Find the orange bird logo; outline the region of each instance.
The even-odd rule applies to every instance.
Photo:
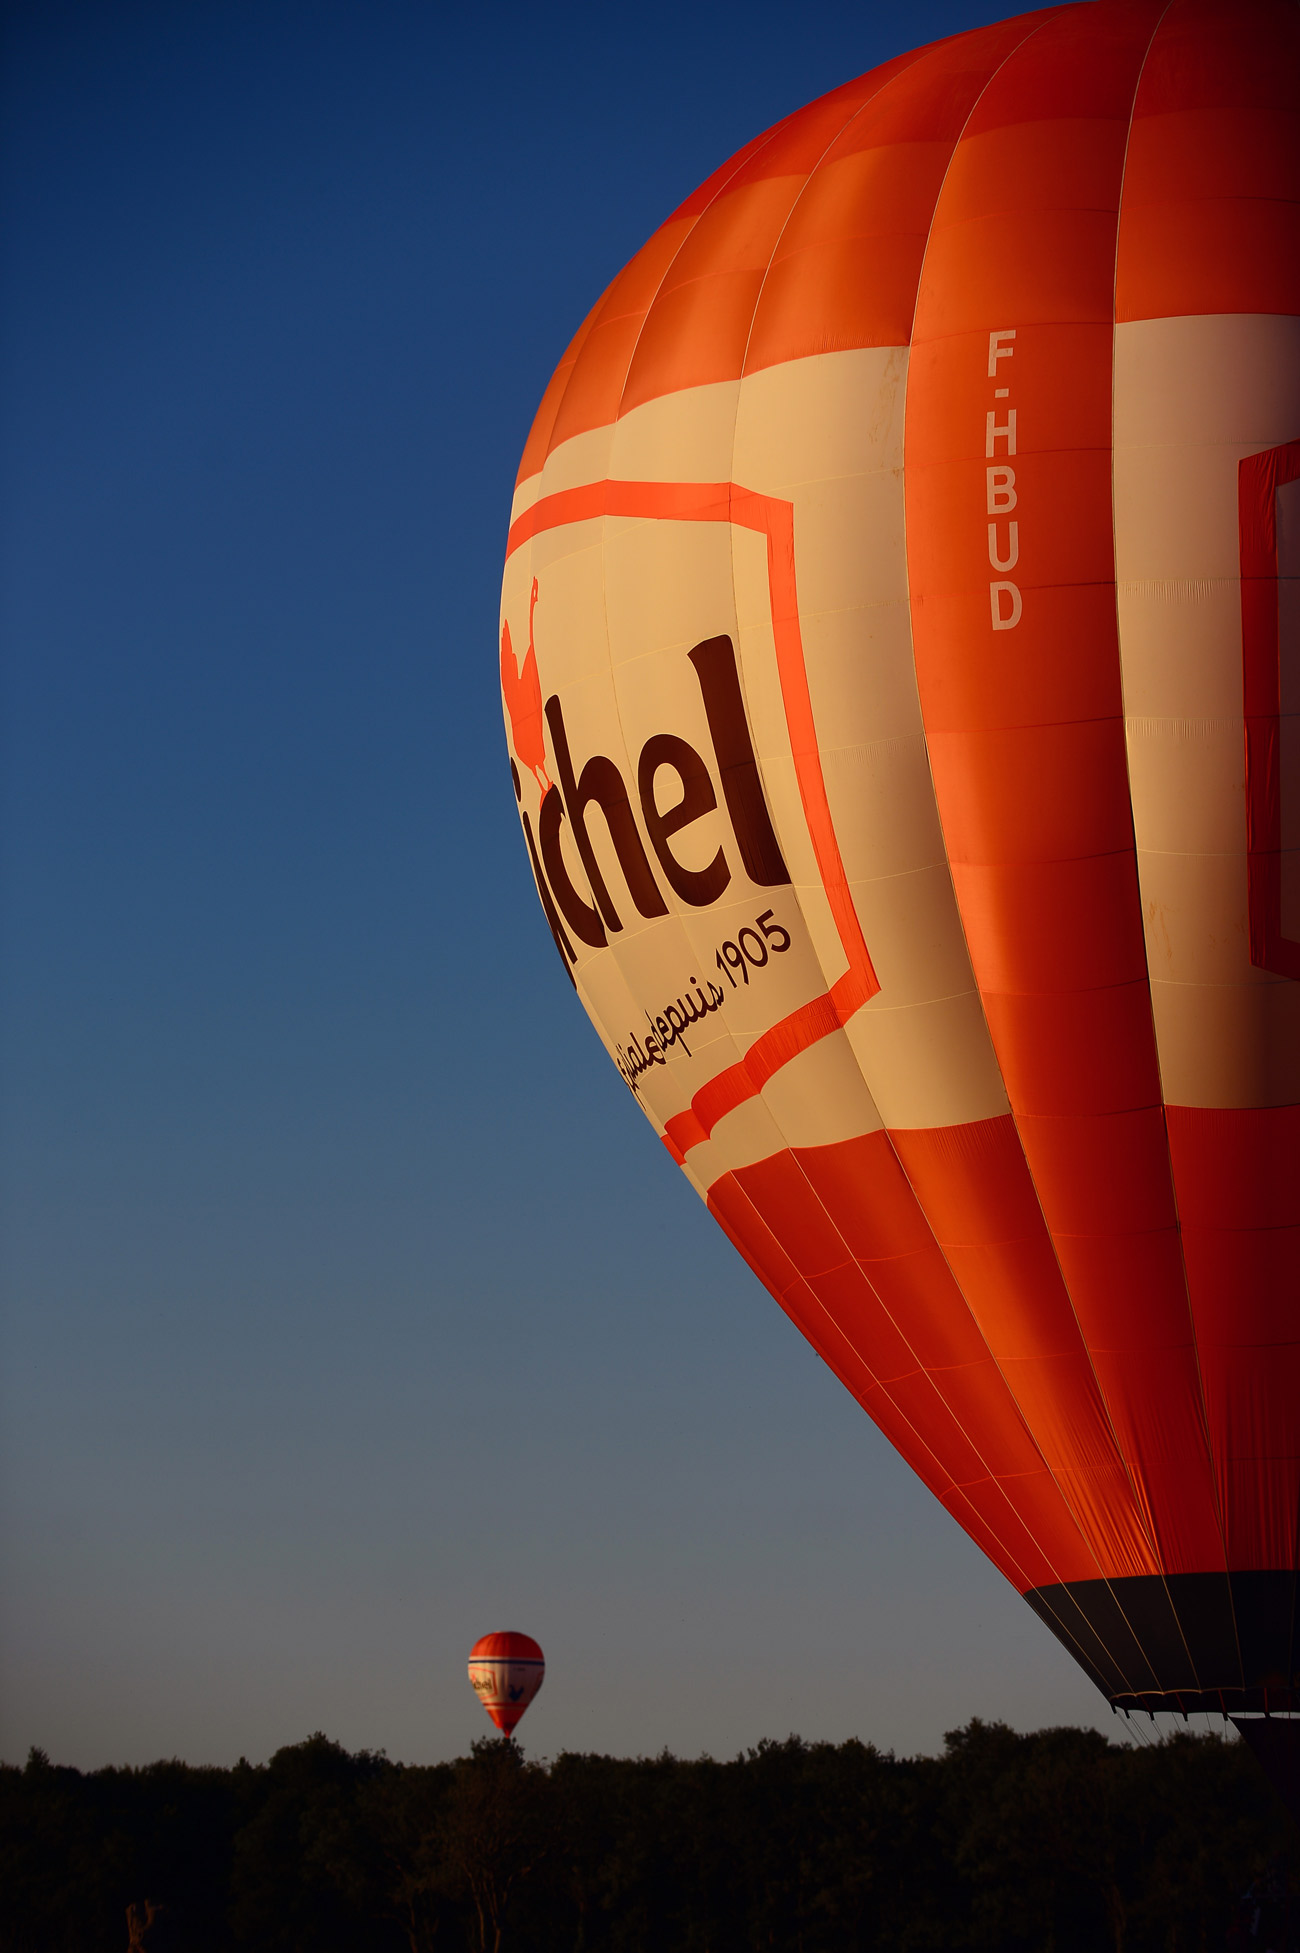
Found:
[[[552,785],[546,771],[542,695],[534,645],[533,615],[538,599],[538,582],[533,578],[529,612],[529,643],[521,671],[517,668],[508,623],[503,623],[500,661],[502,690],[510,723],[512,743],[517,757],[535,774],[544,797]]]

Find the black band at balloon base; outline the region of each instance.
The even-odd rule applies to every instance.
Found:
[[[1024,1596],[1117,1709],[1148,1711],[1237,1713],[1300,1710],[1300,1625],[1297,1621],[1297,1573],[1292,1569],[1221,1574],[1185,1574],[1077,1582],[1036,1588]]]

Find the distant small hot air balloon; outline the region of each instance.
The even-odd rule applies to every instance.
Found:
[[[545,1664],[543,1653],[538,1643],[525,1633],[507,1631],[487,1634],[479,1639],[471,1650],[468,1665],[469,1680],[487,1713],[498,1728],[509,1738],[541,1686],[544,1678]]]

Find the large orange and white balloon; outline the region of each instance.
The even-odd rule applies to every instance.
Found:
[[[515,498],[502,597],[501,669],[516,795],[530,860],[558,953],[628,1089],[744,1257],[881,1428],[1115,1702],[1164,1708],[1300,1705],[1300,665],[1300,15],[1290,0],[1094,0],[1028,14],[904,56],[799,111],[743,149],[668,219],[595,305],[554,375],[527,443]]]
[[[543,1653],[538,1643],[529,1636],[515,1631],[504,1631],[481,1636],[471,1651],[467,1667],[470,1682],[491,1721],[509,1737],[542,1685],[545,1669]]]

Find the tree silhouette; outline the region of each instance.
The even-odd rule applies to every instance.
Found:
[[[0,1953],[239,1953],[460,1953],[886,1953],[1221,1953],[1300,1952],[1289,1915],[1300,1837],[1244,1744],[1183,1733],[1142,1749],[1071,1727],[1026,1734],[976,1721],[950,1734],[939,1757],[899,1757],[859,1742],[768,1741],[729,1761],[561,1754],[548,1768],[528,1761],[512,1742],[487,1736],[456,1762],[420,1768],[345,1750],[321,1734],[276,1752],[267,1764],[216,1771],[173,1762],[80,1774],[33,1750],[24,1769],[0,1766]]]

